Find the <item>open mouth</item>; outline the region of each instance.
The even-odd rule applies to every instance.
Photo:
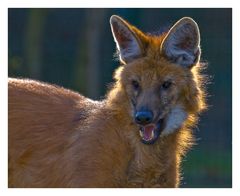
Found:
[[[145,144],[153,144],[158,138],[162,131],[163,127],[163,119],[160,119],[156,124],[152,123],[144,126],[140,126],[139,132],[141,137],[141,141]]]

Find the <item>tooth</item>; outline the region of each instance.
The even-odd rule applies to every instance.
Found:
[[[141,130],[139,130],[140,136],[143,137],[143,134]]]
[[[154,136],[154,131],[152,131],[151,136],[152,139]]]

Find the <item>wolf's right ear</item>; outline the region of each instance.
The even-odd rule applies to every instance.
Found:
[[[135,59],[141,56],[143,53],[141,42],[137,36],[134,31],[131,30],[131,25],[129,24],[119,16],[113,15],[110,19],[110,23],[113,36],[116,43],[117,48],[119,52],[121,62],[125,64],[129,63]]]
[[[188,17],[185,17],[181,19],[171,28],[166,36],[163,41],[161,46],[161,50],[169,60],[181,66],[190,68],[196,64],[199,60],[201,51],[200,50],[200,36],[199,29],[197,24],[193,19]]]

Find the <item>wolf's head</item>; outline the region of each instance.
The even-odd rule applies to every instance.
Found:
[[[186,17],[180,20],[167,32],[159,36],[153,36],[145,34],[118,16],[113,15],[110,20],[111,27],[114,39],[116,43],[120,60],[123,65],[116,71],[115,78],[123,90],[126,96],[130,106],[129,112],[133,120],[139,127],[140,137],[143,143],[148,144],[154,143],[160,135],[162,136],[170,134],[181,128],[187,119],[194,118],[199,111],[204,107],[203,93],[200,89],[200,77],[198,73],[200,54],[200,36],[198,26],[193,19]]]

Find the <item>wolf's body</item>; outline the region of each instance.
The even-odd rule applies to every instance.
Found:
[[[69,90],[59,87],[31,80],[9,79],[9,187],[178,187],[180,182],[180,163],[182,157],[191,146],[193,138],[190,128],[196,124],[198,114],[205,106],[200,74],[198,74],[200,53],[197,26],[191,19],[185,18],[178,22],[168,33],[158,37],[147,36],[117,16],[112,16],[111,21],[112,31],[120,53],[120,58],[123,64],[115,73],[116,82],[103,101],[95,102]],[[184,34],[190,37],[181,43],[176,43],[180,49],[176,48],[172,49],[170,42],[176,42],[178,37],[185,39]],[[196,44],[190,38],[195,39]]]

